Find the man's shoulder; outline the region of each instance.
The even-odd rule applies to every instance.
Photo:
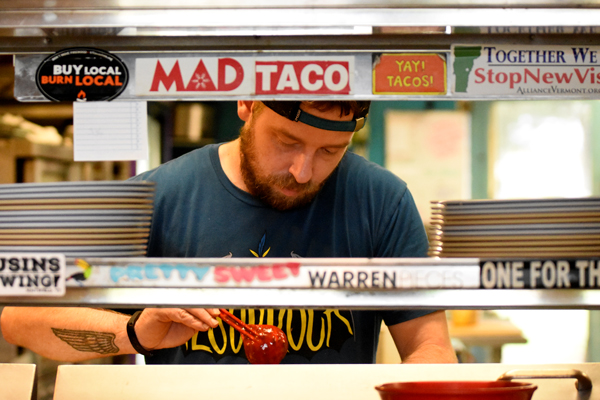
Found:
[[[211,168],[211,153],[217,151],[217,145],[208,145],[185,154],[175,159],[169,161],[153,169],[140,174],[132,178],[132,180],[144,180],[158,182],[166,184],[188,179],[192,179],[198,174],[205,173],[206,168]]]
[[[407,186],[406,182],[396,175],[378,164],[368,160],[361,156],[351,152],[347,152],[340,164],[339,173],[341,178],[345,181],[352,181],[356,187],[363,188],[372,188],[378,190],[383,190],[389,188],[395,191],[402,191],[406,190]]]

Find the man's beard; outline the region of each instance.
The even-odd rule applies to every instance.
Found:
[[[302,184],[298,183],[290,172],[274,175],[261,175],[254,139],[254,127],[252,122],[248,127],[245,125],[241,128],[240,139],[241,172],[243,180],[250,194],[258,198],[276,210],[284,211],[305,206],[313,200],[323,186],[327,179],[323,180],[320,184],[316,184],[309,182]],[[300,193],[295,196],[286,196],[274,188],[289,189]]]

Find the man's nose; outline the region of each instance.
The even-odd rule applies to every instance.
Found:
[[[311,180],[313,172],[313,157],[309,154],[301,153],[295,156],[292,164],[289,169],[289,171],[294,177],[297,182],[301,184],[309,182]]]

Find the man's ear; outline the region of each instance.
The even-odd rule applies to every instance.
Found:
[[[250,119],[252,112],[253,101],[245,101],[239,100],[238,102],[237,109],[239,118],[243,121],[246,122]]]

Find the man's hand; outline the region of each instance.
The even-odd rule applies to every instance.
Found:
[[[136,353],[129,340],[126,330],[126,326],[130,316],[108,310],[77,307],[5,307],[0,318],[0,325],[4,338],[10,343],[27,348],[42,356],[59,361],[76,362],[115,355]],[[135,326],[137,338],[145,349],[151,350],[178,346],[186,342],[198,331],[205,331],[218,325],[215,317],[219,314],[218,309],[163,309],[144,309]]]
[[[218,326],[218,321],[215,319],[220,313],[218,309],[183,308],[148,308],[143,311],[136,323],[135,329],[138,339],[143,347],[149,350],[175,347],[181,345],[191,338],[198,331],[206,331],[210,328],[214,328]]]

